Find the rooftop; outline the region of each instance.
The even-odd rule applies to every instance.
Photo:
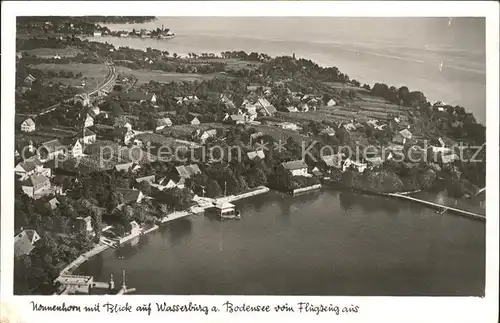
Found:
[[[297,160],[295,161],[291,161],[285,162],[281,164],[285,169],[290,170],[295,170],[300,169],[307,168],[307,164],[302,160]]]

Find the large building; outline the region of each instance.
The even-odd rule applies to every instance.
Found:
[[[281,166],[292,174],[292,176],[309,176],[309,175],[307,171],[308,167],[306,163],[302,160],[294,160],[296,161],[291,161],[282,163]]]

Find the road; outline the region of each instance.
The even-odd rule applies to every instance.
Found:
[[[108,74],[104,82],[95,89],[86,93],[90,96],[105,88],[114,82],[116,78],[116,68],[112,62],[105,62],[105,64],[108,69]],[[59,107],[61,103],[56,104],[49,107],[43,111],[36,114],[16,114],[19,116],[35,118],[44,115],[53,111]],[[63,101],[62,103],[67,103],[71,102],[74,98],[71,98]]]

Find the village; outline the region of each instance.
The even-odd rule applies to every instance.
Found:
[[[236,58],[237,53],[212,59],[232,67],[212,78],[204,80],[160,82],[153,79],[140,83],[136,68],[125,70],[113,57],[127,51],[102,44],[93,46],[104,47],[97,59],[105,66],[105,75],[90,88],[85,80],[57,86],[43,78],[51,78],[46,74],[36,74],[36,65],[25,66],[16,86],[16,132],[15,173],[16,177],[15,256],[20,259],[47,252],[48,246],[38,247],[46,235],[53,241],[71,241],[72,250],[58,250],[51,262],[53,272],[46,277],[37,277],[30,281],[30,289],[49,277],[68,289],[81,290],[80,285],[87,286],[89,277],[71,277],[78,264],[106,248],[115,248],[178,218],[202,213],[209,208],[218,208],[219,212],[235,212],[233,201],[274,190],[294,194],[317,190],[324,186],[376,193],[393,193],[429,189],[441,182],[453,193],[459,187],[459,196],[474,196],[482,184],[471,182],[466,168],[478,166],[462,165],[456,143],[468,136],[467,127],[476,127],[461,107],[453,107],[440,102],[430,105],[421,92],[410,92],[405,86],[395,90],[379,83],[371,88],[335,71],[336,79],[320,82],[312,76],[333,73],[295,55],[273,59],[257,55],[257,68],[254,61]],[[210,58],[169,58],[152,50],[143,54],[140,65],[157,64],[159,60],[187,66],[191,74],[198,75],[197,65],[211,65]],[[57,87],[61,102],[38,107],[30,93]],[[64,49],[54,48],[47,61],[58,61]],[[22,64],[26,56],[20,49],[17,64]],[[303,147],[312,147],[305,156]],[[242,62],[237,69],[234,61]]]

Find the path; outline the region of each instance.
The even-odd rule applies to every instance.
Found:
[[[105,62],[105,64],[108,69],[108,74],[104,82],[95,89],[87,93],[90,96],[94,94],[108,86],[113,82],[114,82],[117,76],[116,73],[116,68],[112,62]],[[58,103],[49,107],[43,111],[36,114],[18,114],[19,116],[35,118],[49,113],[55,110],[63,103],[68,103],[75,99],[73,96],[72,98],[65,100],[61,103]]]

